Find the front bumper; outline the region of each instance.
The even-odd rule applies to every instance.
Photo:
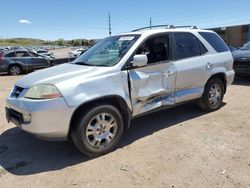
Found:
[[[20,128],[25,131],[34,134],[39,137],[44,139],[55,140],[63,140],[67,139],[71,116],[72,116],[74,109],[68,106],[63,98],[44,100],[37,100],[27,99],[22,97],[18,98],[13,97],[9,97],[7,100],[6,115],[7,121],[12,122]]]
[[[235,61],[234,64],[233,70],[234,69],[236,74],[239,75],[243,75],[250,76],[250,60],[248,61]]]

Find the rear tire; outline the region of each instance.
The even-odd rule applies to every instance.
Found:
[[[109,152],[115,149],[119,142],[123,134],[124,130],[124,125],[122,116],[117,108],[111,105],[105,104],[106,105],[101,105],[93,107],[85,113],[81,115],[75,123],[71,132],[71,137],[74,144],[81,152],[90,156],[99,156]]]
[[[203,110],[207,111],[208,112],[216,111],[217,110],[221,107],[224,96],[225,89],[222,80],[219,78],[211,78],[206,84],[204,92],[202,96],[198,102],[199,107]]]
[[[22,70],[20,66],[18,65],[11,65],[8,69],[8,74],[11,75],[20,75],[22,72]]]

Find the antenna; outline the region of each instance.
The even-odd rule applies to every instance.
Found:
[[[110,14],[109,12],[108,16],[109,30],[109,36],[111,36],[111,21]]]

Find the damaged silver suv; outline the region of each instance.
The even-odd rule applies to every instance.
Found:
[[[187,101],[197,101],[199,106],[204,110],[210,112],[220,108],[227,86],[232,83],[234,76],[232,55],[223,40],[215,32],[193,28],[177,28],[172,26],[165,28],[144,28],[123,34],[106,38],[95,45],[71,63],[61,65],[32,73],[20,79],[7,99],[6,116],[8,122],[12,122],[22,129],[41,138],[56,140],[71,138],[79,150],[88,155],[95,156],[104,154],[113,150],[118,144],[124,132],[129,126],[131,119],[150,111],[174,106]]]

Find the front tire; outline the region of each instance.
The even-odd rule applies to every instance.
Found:
[[[204,92],[201,98],[198,102],[199,107],[203,110],[204,110],[208,112],[216,111],[217,110],[221,107],[224,96],[225,89],[222,80],[218,78],[211,78],[206,85],[205,88]]]
[[[119,142],[123,134],[124,130],[124,125],[122,116],[117,108],[111,105],[105,104],[106,105],[101,105],[93,107],[85,113],[79,117],[78,121],[76,121],[71,132],[71,136],[74,144],[81,152],[90,156],[97,156],[102,155],[111,151],[115,149]]]

